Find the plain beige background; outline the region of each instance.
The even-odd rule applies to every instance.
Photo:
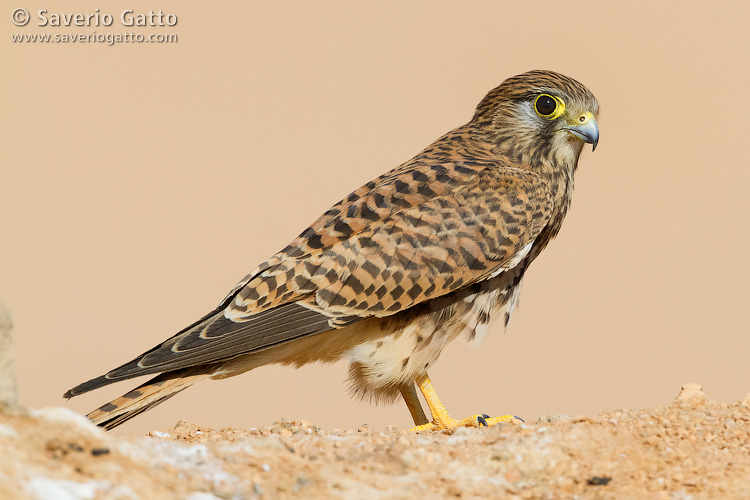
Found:
[[[9,2],[0,10],[1,50],[0,210],[0,298],[13,310],[20,399],[31,407],[62,405],[84,413],[131,389],[138,381],[129,381],[64,402],[63,391],[129,360],[212,309],[244,274],[287,243],[333,203],[372,178],[410,158],[443,133],[467,121],[484,94],[507,77],[534,68],[553,69],[577,78],[596,94],[601,104],[599,149],[582,155],[572,209],[560,235],[528,271],[520,306],[506,333],[499,324],[478,351],[456,341],[432,370],[432,379],[453,415],[514,413],[530,420],[545,413],[587,414],[620,407],[640,408],[669,403],[684,382],[702,382],[710,398],[730,403],[750,391],[748,184],[749,57],[748,3],[630,2],[611,8],[596,2],[236,2],[65,2]],[[345,363],[301,368],[266,367],[230,380],[203,382],[122,428],[127,433],[167,428],[180,418],[213,427],[266,425],[279,418],[305,419],[329,429],[411,424],[404,405],[377,407],[347,397]],[[92,33],[177,33],[175,44],[13,44],[10,33]],[[108,12],[116,19],[112,27],[50,28],[13,26],[10,17],[15,7],[70,13]],[[174,28],[124,28],[118,22],[123,10],[174,12],[180,21]]]

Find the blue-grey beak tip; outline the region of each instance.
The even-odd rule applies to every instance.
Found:
[[[599,130],[596,121],[589,112],[590,119],[586,120],[585,123],[578,125],[565,127],[565,129],[575,136],[587,143],[592,144],[592,151],[594,151],[598,145],[599,135]]]

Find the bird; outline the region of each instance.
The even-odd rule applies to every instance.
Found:
[[[128,362],[65,392],[65,399],[117,382],[144,375],[157,375],[135,389],[87,414],[91,422],[109,430],[169,399],[200,380],[228,378],[267,364],[300,366],[313,362],[350,361],[348,378],[352,395],[373,402],[392,402],[402,397],[419,432],[494,425],[512,420],[511,414],[492,418],[480,413],[460,420],[451,417],[436,392],[427,372],[450,342],[460,337],[479,343],[488,333],[490,320],[499,319],[506,327],[518,302],[522,279],[530,264],[558,233],[570,206],[578,162],[585,144],[598,145],[598,101],[580,82],[555,71],[535,70],[508,78],[481,99],[470,121],[443,135],[411,159],[360,187],[322,214],[293,241],[241,279],[215,309],[171,337]],[[416,390],[421,391],[431,416],[427,419]]]

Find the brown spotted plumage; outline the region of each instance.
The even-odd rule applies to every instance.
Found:
[[[290,244],[246,276],[213,311],[169,339],[126,364],[66,392],[68,398],[108,384],[146,374],[161,374],[133,391],[89,414],[93,422],[110,429],[204,378],[224,378],[270,363],[301,365],[314,361],[351,360],[350,379],[355,394],[377,400],[392,400],[402,394],[417,424],[433,429],[483,422],[483,417],[445,423],[447,415],[432,391],[426,371],[448,343],[460,335],[481,340],[491,318],[499,317],[507,324],[516,303],[525,269],[557,233],[570,204],[577,161],[585,142],[598,143],[597,101],[585,87],[571,78],[549,71],[533,71],[508,79],[483,98],[470,122],[444,135],[409,161],[361,187],[326,212]],[[415,393],[415,381],[426,397],[434,421],[427,425]]]

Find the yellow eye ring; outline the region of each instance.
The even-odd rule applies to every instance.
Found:
[[[559,118],[565,111],[565,104],[563,100],[558,97],[547,94],[540,94],[536,99],[534,103],[534,110],[538,115],[551,120]]]

